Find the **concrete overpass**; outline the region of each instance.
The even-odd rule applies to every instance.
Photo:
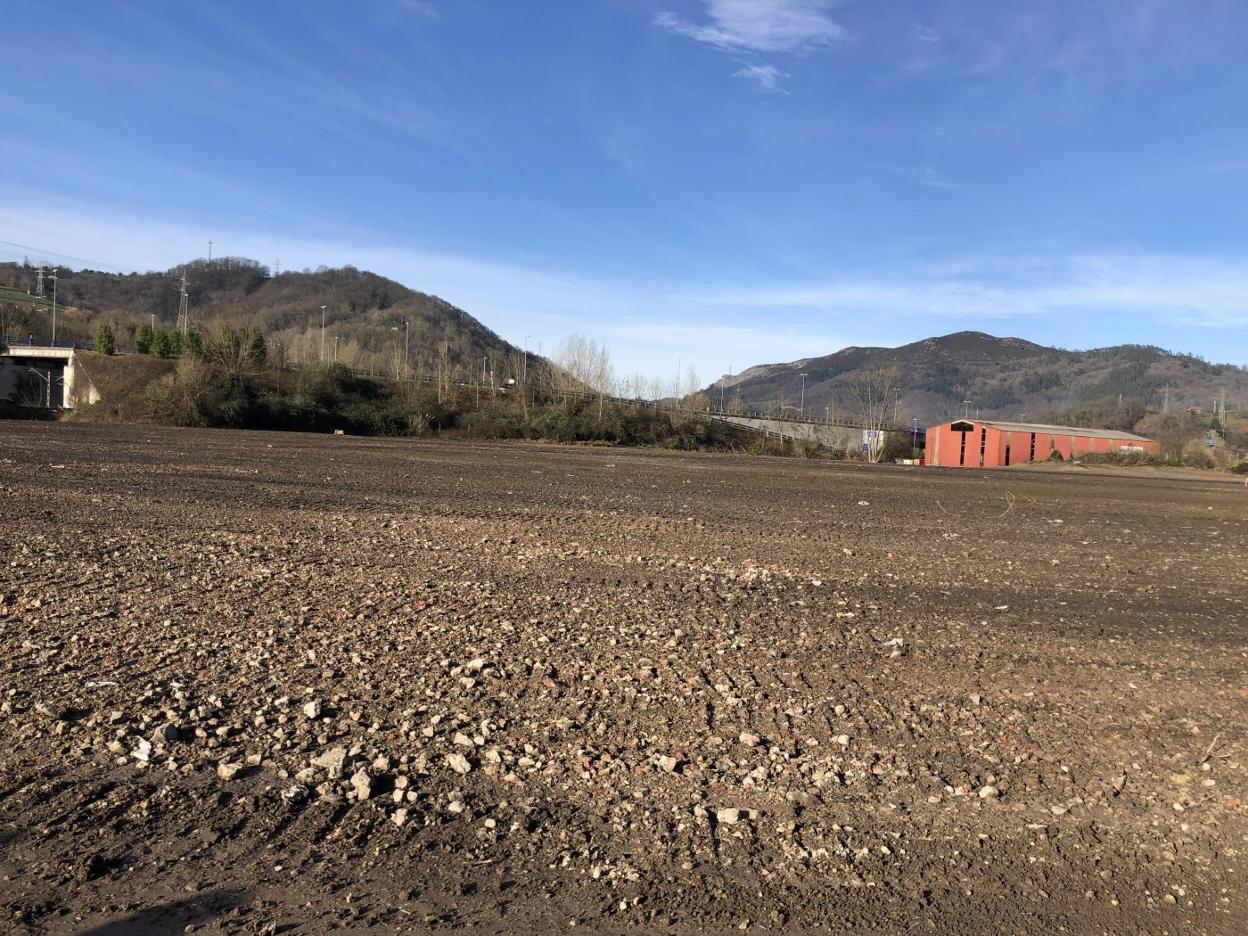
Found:
[[[73,348],[6,345],[0,342],[0,398],[19,405],[55,409],[69,409],[99,401],[99,392],[83,372]]]
[[[873,441],[872,431],[859,422],[846,420],[825,420],[794,418],[783,418],[758,414],[712,411],[707,412],[708,418],[744,429],[795,441],[812,442],[836,451],[858,452]],[[881,435],[893,432],[911,432],[913,427],[885,425],[880,430]],[[883,444],[881,437],[876,444]]]

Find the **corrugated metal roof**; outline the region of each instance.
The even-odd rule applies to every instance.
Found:
[[[1089,428],[988,420],[968,419],[953,419],[949,423],[968,422],[1009,432],[1032,432],[1050,434],[1113,439],[1125,441],[1153,441],[1135,434],[1122,431]]]

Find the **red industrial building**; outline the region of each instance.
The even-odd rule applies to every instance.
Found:
[[[1034,461],[1047,461],[1056,451],[1067,461],[1089,453],[1122,453],[1155,454],[1160,449],[1157,442],[1130,433],[1118,431],[972,419],[959,419],[927,429],[925,461],[928,465],[941,466],[993,468]]]

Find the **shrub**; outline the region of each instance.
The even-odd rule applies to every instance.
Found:
[[[134,336],[134,344],[136,353],[141,354],[151,354],[154,333],[151,324],[143,323],[136,328]]]
[[[220,389],[211,368],[198,358],[188,357],[180,360],[172,373],[149,385],[146,395],[152,414],[158,421],[180,426],[207,426],[219,424],[219,411]]]
[[[173,356],[173,348],[171,339],[169,333],[162,328],[157,328],[153,333],[150,349],[150,352],[153,356],[165,358]]]
[[[1199,440],[1190,440],[1183,446],[1182,455],[1182,462],[1185,467],[1210,468],[1216,467],[1215,459],[1203,442]]]
[[[115,351],[115,340],[113,331],[110,325],[106,323],[100,325],[97,331],[95,341],[95,350],[101,354],[112,355]]]

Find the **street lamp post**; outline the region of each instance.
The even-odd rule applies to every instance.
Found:
[[[898,418],[898,414],[900,399],[901,388],[895,387],[890,390],[895,394],[894,401],[894,414],[893,427],[897,427]]]
[[[527,362],[529,341],[531,336],[525,334],[524,339],[524,352],[522,368],[522,386],[527,388]]]
[[[964,408],[964,419],[969,417],[969,407],[973,401],[969,400],[963,400]]]
[[[804,418],[804,401],[805,385],[807,374],[802,372],[799,376],[801,377],[801,391],[799,411],[799,418]]]
[[[917,455],[917,417],[912,417],[912,458]]]
[[[410,336],[410,320],[404,320],[405,333],[404,354],[404,375],[405,379],[410,379],[409,358]]]
[[[54,268],[51,274],[53,286],[52,321],[52,345],[56,346],[57,286],[59,268]]]
[[[326,317],[327,305],[320,305],[322,315],[321,320],[320,349],[320,359],[323,364],[325,361],[325,339]]]

